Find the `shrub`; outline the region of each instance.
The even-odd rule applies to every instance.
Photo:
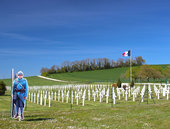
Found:
[[[112,84],[112,87],[117,88],[117,84]]]
[[[120,77],[117,82],[118,89],[119,88],[121,88],[121,84]]]
[[[130,84],[130,87],[134,87],[134,81],[132,80]]]
[[[48,73],[46,72],[44,72],[40,75],[47,77],[48,75]]]
[[[4,95],[6,90],[6,84],[2,81],[0,81],[0,95]]]

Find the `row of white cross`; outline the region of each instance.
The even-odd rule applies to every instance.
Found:
[[[29,101],[42,105],[46,106],[48,100],[48,104],[50,108],[51,106],[51,100],[52,100],[64,103],[64,101],[68,104],[70,99],[72,105],[73,104],[75,100],[76,102],[77,106],[82,98],[82,106],[86,105],[85,104],[85,100],[87,99],[89,101],[93,98],[94,103],[98,97],[99,99],[100,104],[105,96],[105,101],[108,105],[109,101],[109,98],[111,92],[112,95],[113,104],[117,103],[116,102],[116,98],[118,97],[119,101],[123,96],[125,99],[125,101],[128,101],[128,97],[131,98],[129,97],[133,96],[133,100],[134,102],[138,95],[142,96],[141,97],[141,102],[143,102],[143,100],[146,88],[146,87],[145,83],[144,86],[143,85],[142,90],[140,86],[131,88],[129,87],[125,89],[123,88],[116,88],[116,92],[115,93],[115,89],[105,85],[105,86],[96,85],[84,86],[67,87],[53,88],[49,89],[49,86],[47,90],[37,90],[33,91],[33,89],[29,94]],[[158,89],[156,85],[153,85],[155,94],[156,94],[158,100],[160,97],[160,93],[162,93],[164,97],[166,93],[167,96],[167,100],[169,100],[169,91],[170,87],[158,85],[159,88]],[[153,98],[152,97],[152,94],[151,85],[148,85],[148,91],[149,99]],[[110,88],[112,91],[110,92]]]

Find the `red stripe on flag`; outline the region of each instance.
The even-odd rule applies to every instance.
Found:
[[[125,56],[125,53],[121,54],[124,56]]]

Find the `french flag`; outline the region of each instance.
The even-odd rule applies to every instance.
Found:
[[[124,56],[122,57],[131,56],[131,51],[129,50],[130,51],[125,51],[122,55]]]

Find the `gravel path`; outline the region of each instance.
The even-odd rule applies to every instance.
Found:
[[[68,82],[66,81],[55,79],[42,76],[37,76],[37,77],[49,80],[59,82]]]

